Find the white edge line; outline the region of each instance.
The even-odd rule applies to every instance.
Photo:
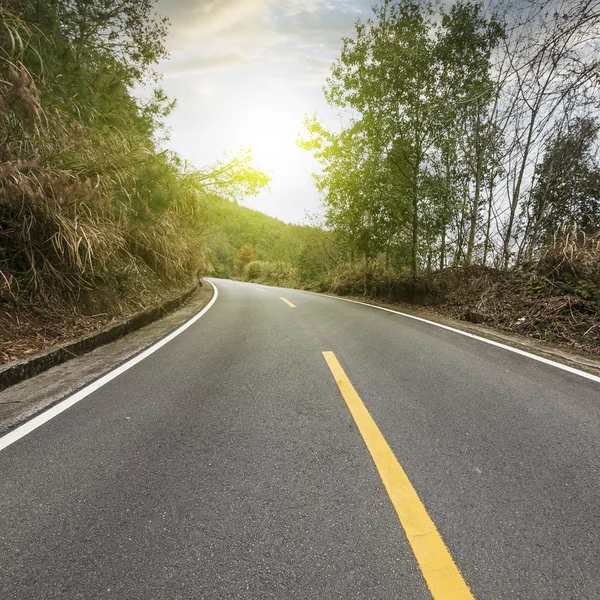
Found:
[[[362,305],[399,315],[404,317],[425,323],[471,338],[509,351],[532,359],[555,367],[598,383],[600,383],[600,377],[537,355],[467,332],[445,325],[406,313],[368,303],[335,296],[302,290],[292,290],[300,292]]]
[[[215,302],[218,296],[218,290],[215,284],[209,281],[214,290],[214,294],[207,306],[177,329],[141,353],[82,389],[6,434],[0,438],[0,451],[1,451],[55,417],[94,392],[155,352],[168,343],[201,318],[211,307]]]

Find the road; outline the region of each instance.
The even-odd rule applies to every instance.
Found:
[[[74,405],[0,451],[0,597],[4,599],[56,598],[183,599],[201,598],[430,599],[600,599],[600,383],[452,331],[370,307],[307,293],[214,279],[220,294],[210,309],[181,334]]]

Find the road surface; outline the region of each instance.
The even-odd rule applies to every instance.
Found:
[[[426,599],[600,599],[600,383],[452,331],[370,307],[307,293],[214,279],[220,294],[210,309],[181,334],[74,405],[0,451],[0,595],[1,599],[60,598],[179,599],[205,598]]]

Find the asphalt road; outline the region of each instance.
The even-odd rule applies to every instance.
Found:
[[[421,500],[461,575],[476,599],[600,599],[600,383],[435,326],[360,305],[290,290],[215,280],[220,296],[204,316],[173,340],[75,405],[0,452],[0,599],[66,598],[181,599],[203,598],[428,599],[432,594],[374,462],[322,352],[333,352]]]

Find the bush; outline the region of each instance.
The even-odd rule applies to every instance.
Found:
[[[66,51],[60,28],[45,30],[0,7],[0,127],[5,138],[0,153],[0,300],[58,302],[68,299],[78,304],[104,286],[109,300],[111,291],[134,297],[153,287],[169,291],[172,284],[182,284],[207,267],[197,231],[203,199],[201,190],[169,154],[158,152],[153,139],[160,106],[150,115],[129,92],[126,84],[108,70],[106,65],[116,68],[115,58],[107,54],[98,55],[95,48],[82,48],[77,56]],[[94,90],[85,86],[87,51],[99,60],[102,77],[94,71]],[[71,87],[80,91],[71,98],[67,92]],[[60,76],[54,76],[53,69],[60,69]]]
[[[246,265],[242,274],[242,280],[284,287],[298,287],[297,271],[293,266],[288,263],[278,262],[271,262],[255,260]]]
[[[545,252],[536,264],[532,265],[535,276],[538,280],[538,287],[543,286],[545,295],[572,294],[597,303],[600,310],[600,232],[592,235],[587,235],[574,227],[563,232],[553,244]]]

